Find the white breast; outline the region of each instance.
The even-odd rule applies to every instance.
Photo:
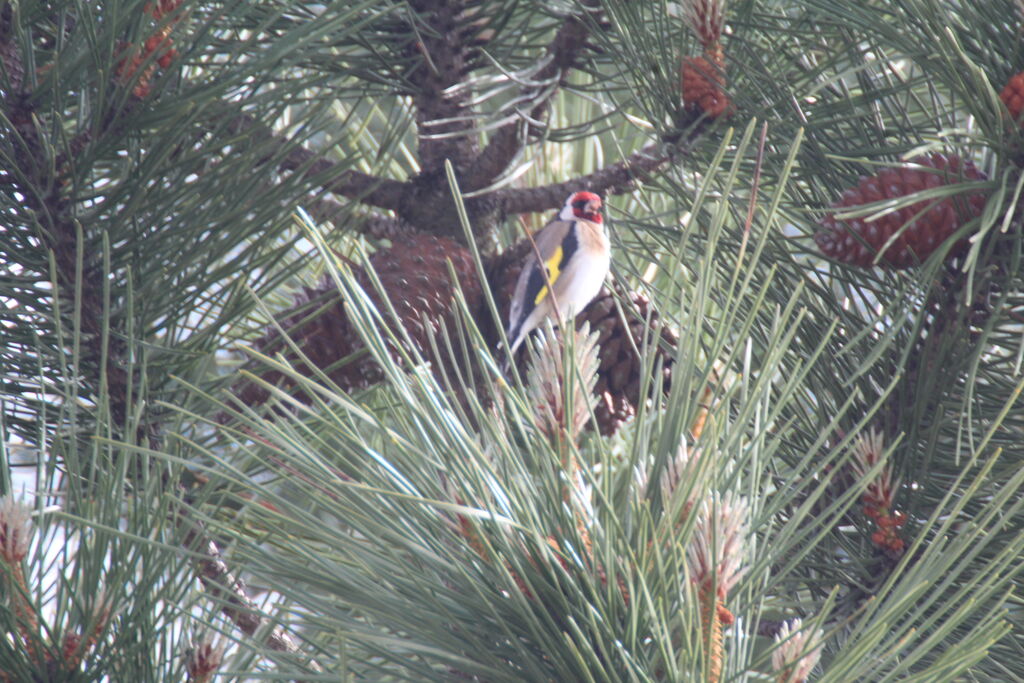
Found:
[[[586,257],[575,261],[558,280],[565,280],[565,287],[557,301],[560,319],[565,319],[576,314],[588,305],[599,292],[610,269],[610,252],[607,246],[607,239],[601,226],[580,222],[583,224],[581,232],[586,231],[586,235],[581,235],[580,249],[586,253]]]

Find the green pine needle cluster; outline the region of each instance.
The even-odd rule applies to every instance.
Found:
[[[1024,540],[1022,197],[1024,138],[997,96],[1012,75],[1024,70],[1024,10],[1011,2],[729,0],[722,39],[732,116],[711,122],[686,111],[679,90],[681,59],[700,50],[682,5],[691,2],[432,0],[324,3],[121,0],[103,3],[0,1],[0,682],[36,680],[643,681],[782,681],[795,672],[813,681],[980,681],[1024,678],[1024,625],[1019,598]],[[488,341],[500,304],[489,290],[483,313],[453,300],[455,324],[436,333],[430,354],[403,331],[367,269],[372,251],[399,247],[409,230],[434,231],[467,245],[482,276],[487,259],[551,217],[549,199],[571,180],[603,185],[616,287],[648,296],[659,318],[635,345],[642,391],[636,417],[607,438],[596,429],[592,336],[544,329],[512,373]],[[827,209],[862,177],[931,151],[972,159],[985,179],[930,189],[931,202],[983,191],[988,201],[951,240],[912,269],[858,268],[825,260],[811,239]],[[257,343],[313,284],[344,301],[348,325],[384,381],[355,393]],[[897,197],[844,217],[879,218],[911,202]],[[269,399],[258,406],[237,399],[241,384],[260,385]],[[671,326],[679,343],[658,349],[657,325]],[[662,382],[664,358],[673,359],[671,384]],[[306,354],[295,336],[287,358]]]

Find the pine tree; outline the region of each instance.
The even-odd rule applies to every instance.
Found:
[[[327,3],[160,0],[93,3],[0,1],[0,352],[3,364],[0,492],[0,681],[281,679],[450,681],[1011,680],[1024,676],[1018,589],[1024,543],[1021,382],[1024,10],[1007,0],[982,3],[694,0],[676,2],[435,0]],[[503,373],[503,331],[512,286],[534,230],[579,189],[602,193],[615,252],[609,286],[570,327],[543,327]]]

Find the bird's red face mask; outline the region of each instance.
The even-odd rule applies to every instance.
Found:
[[[600,224],[603,220],[600,210],[602,206],[602,199],[597,195],[590,192],[577,192],[573,197],[571,203],[574,216],[581,219]]]

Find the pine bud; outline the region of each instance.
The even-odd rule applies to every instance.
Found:
[[[714,493],[701,503],[693,536],[687,549],[687,556],[692,579],[697,584],[716,584],[720,596],[728,594],[747,570],[745,544],[748,531],[749,506],[746,499],[728,493],[723,496]]]
[[[713,46],[717,45],[721,37],[724,25],[724,10],[725,0],[683,0],[682,7],[683,17],[706,51],[711,51]]]
[[[705,652],[708,659],[707,682],[716,683],[722,679],[724,660],[723,628],[731,625],[736,620],[725,604],[728,594],[747,570],[745,543],[748,532],[749,507],[745,498],[735,496],[730,492],[721,497],[716,492],[704,500],[698,512],[692,538],[687,548],[687,562],[691,579],[697,587]]]
[[[12,567],[20,562],[27,554],[32,536],[31,507],[15,499],[14,496],[8,495],[0,499],[0,560]]]
[[[206,683],[211,680],[213,676],[220,667],[223,657],[224,648],[223,644],[215,645],[209,635],[196,642],[186,651],[185,665],[189,683]]]
[[[579,330],[570,330],[573,337],[573,351],[575,367],[565,367],[561,335],[567,334],[548,325],[544,337],[535,344],[536,353],[527,373],[527,385],[530,399],[535,411],[536,423],[539,429],[550,438],[555,439],[563,430],[567,430],[570,438],[575,441],[588,421],[594,404],[594,387],[597,377],[598,358],[597,333],[590,334],[588,325],[584,324]],[[571,395],[572,407],[566,405],[566,400]],[[566,384],[572,389],[566,392]]]
[[[803,628],[802,620],[798,618],[784,624],[774,638],[776,647],[772,654],[772,663],[777,675],[777,683],[804,683],[820,658],[823,634],[819,628],[809,631]]]

